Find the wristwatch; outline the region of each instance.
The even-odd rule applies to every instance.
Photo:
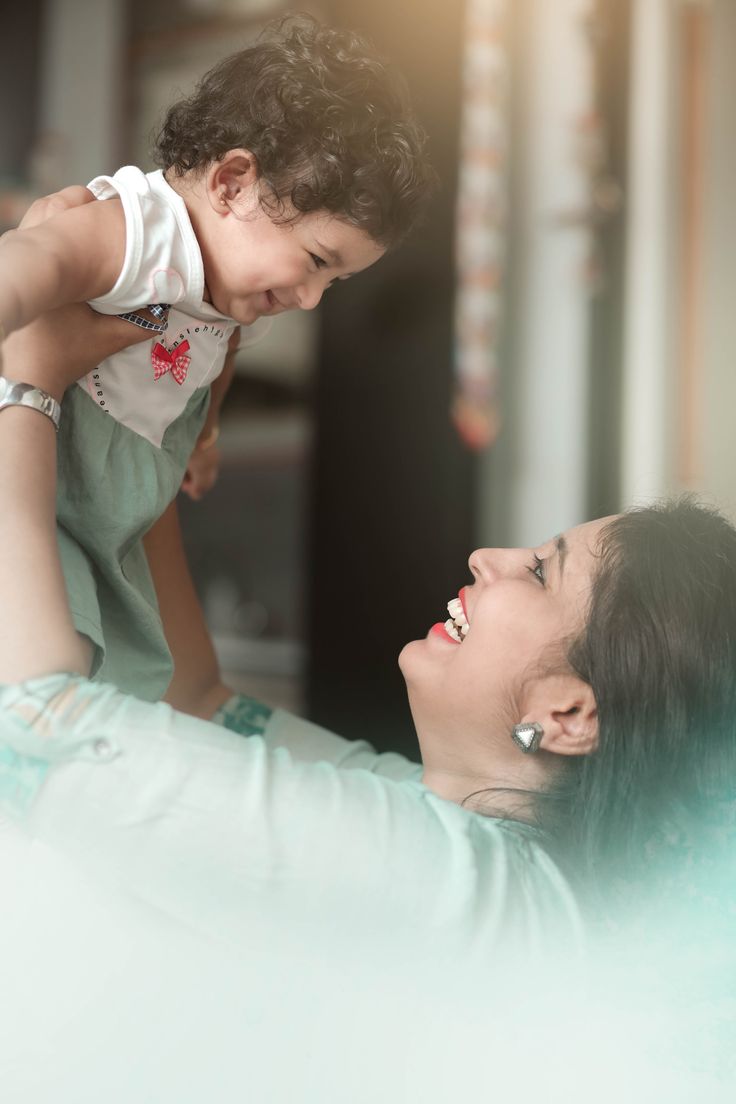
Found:
[[[48,417],[53,423],[58,432],[60,421],[60,404],[48,393],[28,383],[16,382],[0,376],[0,410],[10,406],[22,406],[34,409]]]

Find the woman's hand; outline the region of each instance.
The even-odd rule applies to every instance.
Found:
[[[33,384],[48,392],[60,401],[66,389],[108,357],[128,346],[151,340],[151,334],[119,318],[100,315],[84,304],[70,304],[42,316],[23,329],[11,335],[4,344],[2,374],[8,378]]]
[[[95,201],[95,195],[84,186],[72,185],[57,192],[40,198],[34,201],[25,213],[18,229],[26,229],[36,226],[50,218],[71,208]]]

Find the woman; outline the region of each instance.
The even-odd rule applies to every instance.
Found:
[[[395,1026],[431,1012],[419,1035],[430,1042],[397,1100],[427,1099],[418,1065],[443,1100],[435,1062],[445,1048],[433,1034],[440,1014],[444,1041],[470,1040],[479,1028],[487,1056],[489,1022],[496,1042],[517,1036],[517,1019],[544,1024],[540,963],[580,944],[580,911],[569,882],[599,893],[648,880],[672,840],[713,857],[710,811],[733,796],[736,642],[736,532],[722,517],[689,502],[582,525],[533,550],[480,550],[469,558],[474,582],[449,604],[453,617],[404,649],[401,657],[424,766],[342,740],[278,711],[262,713],[262,739],[249,740],[64,672],[87,670],[67,607],[55,542],[53,494],[55,440],[51,422],[39,413],[16,407],[0,411],[0,471],[15,473],[0,482],[0,561],[4,586],[0,666],[2,697],[0,798],[7,818],[3,840],[5,869],[23,870],[23,892],[4,907],[2,943],[24,951],[9,958],[21,978],[60,957],[54,926],[78,940],[81,923],[96,966],[81,999],[77,952],[73,984],[54,989],[54,1029],[65,1023],[76,1040],[79,1008],[95,1009],[95,1052],[108,1076],[120,1028],[97,985],[100,975],[133,1036],[140,1069],[140,1007],[156,1008],[157,1045],[175,1048],[184,1084],[164,1062],[165,1087],[151,1099],[199,1099],[218,1061],[230,1070],[235,1039],[248,1026],[250,1072],[260,1085],[279,1066],[279,1094],[255,1099],[288,1099],[278,1047],[300,1044],[299,1079],[322,1011],[331,1031],[383,1019]],[[377,1099],[379,1091],[364,1069],[361,1087],[326,1089],[322,1067],[300,1099]],[[220,1043],[195,1055],[183,1041],[199,1036],[208,1022]],[[336,1049],[356,1062],[366,1037],[358,1029]],[[125,1077],[106,1100],[139,1098]],[[2,1036],[15,1039],[23,1020],[13,1015]],[[457,1051],[450,1045],[450,1079],[457,1090]],[[379,1069],[390,1066],[384,1030]],[[452,993],[452,1028],[443,1020]]]
[[[444,800],[443,815],[462,816],[456,808],[493,815],[497,823],[542,827],[546,843],[573,877],[591,882],[631,877],[652,858],[648,849],[674,831],[697,830],[709,808],[733,797],[736,699],[736,531],[716,513],[687,500],[582,525],[534,550],[478,550],[468,562],[475,581],[448,604],[454,617],[403,649],[400,659],[423,758],[422,793]],[[19,473],[2,491],[4,576],[13,581],[6,593],[0,681],[11,684],[68,670],[86,671],[86,662],[69,633],[69,614],[49,524],[54,463],[52,422],[36,412],[16,408],[1,411],[2,470]],[[420,771],[396,755],[375,756],[363,745],[349,745],[310,726],[303,727],[316,744],[306,757],[370,767],[374,774],[409,782],[416,797]],[[149,712],[104,688],[97,693],[78,680],[72,691],[94,713],[97,699],[136,718],[148,730],[187,724],[160,711]],[[266,729],[271,746],[280,746],[301,723],[262,707],[253,727]],[[96,340],[115,344],[126,338],[125,323],[111,322]],[[80,352],[70,333],[62,345],[77,362]],[[212,730],[204,727],[202,739],[214,739]]]

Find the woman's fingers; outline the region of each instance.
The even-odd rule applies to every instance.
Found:
[[[41,316],[28,326],[12,334],[3,345],[3,374],[9,378],[31,383],[47,391],[59,400],[69,385],[85,375],[103,361],[122,349],[151,339],[151,333],[117,317],[100,315],[85,304],[71,304]]]
[[[94,196],[87,188],[80,185],[72,185],[61,190],[35,200],[28,209],[19,225],[20,229],[33,227],[66,210],[95,200]]]

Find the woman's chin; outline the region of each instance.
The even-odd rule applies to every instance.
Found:
[[[421,642],[416,641],[412,641],[405,644],[398,656],[398,664],[401,671],[406,679],[406,665],[411,663],[411,656],[416,645]]]
[[[437,658],[438,651],[448,651],[457,645],[444,631],[441,635],[436,631],[438,626],[433,626],[425,638],[408,642],[401,651],[398,658],[399,667],[406,682],[410,683],[416,675],[422,671],[428,662],[433,666]]]
[[[420,640],[414,640],[407,643],[402,649],[398,657],[398,664],[405,681],[409,683],[421,663],[422,655],[426,654],[427,644],[427,638]]]

